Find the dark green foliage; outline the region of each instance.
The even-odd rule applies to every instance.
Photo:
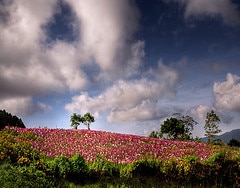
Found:
[[[52,160],[47,161],[47,166],[49,169],[50,174],[54,175],[54,177],[59,178],[57,179],[63,178],[65,179],[70,172],[71,170],[71,166],[68,158],[64,156],[60,156],[56,157]]]
[[[198,124],[196,123],[198,122],[194,121],[192,117],[188,116],[182,116],[181,114],[177,113],[172,115],[175,116],[171,118],[164,121],[164,122],[161,126],[159,136],[162,137],[166,134],[168,139],[179,140],[192,140],[192,133],[194,125]]]
[[[229,143],[227,144],[232,147],[232,146],[239,147],[240,147],[240,141],[235,139],[231,139]]]
[[[94,116],[89,113],[88,111],[85,115],[84,113],[84,116],[82,116],[79,114],[73,113],[73,115],[72,115],[70,120],[71,124],[71,126],[75,129],[77,129],[78,125],[80,125],[80,123],[82,123],[87,126],[88,130],[90,130],[90,124],[95,121]]]
[[[234,159],[236,160],[231,159],[231,157],[229,153],[225,151],[221,151],[220,153],[214,155],[207,161],[204,164],[205,167],[208,167],[208,174],[207,178],[209,178],[210,175],[212,178],[212,182],[210,183],[214,183],[220,187],[220,186],[229,185],[237,185],[239,186],[240,181],[239,177],[240,177],[239,159]]]
[[[216,135],[217,134],[221,132],[221,131],[218,126],[221,120],[220,119],[215,113],[213,110],[212,111],[207,113],[205,123],[204,130],[205,128],[205,136],[208,137],[208,143],[212,143]]]
[[[178,121],[179,120],[175,118],[172,118],[165,120],[163,124],[161,126],[161,134],[167,134],[167,138],[170,139],[180,139],[181,137],[184,133],[184,126],[182,122]]]
[[[85,114],[84,115],[82,118],[82,122],[87,126],[88,130],[90,130],[90,124],[94,122],[95,120],[93,115],[92,115],[88,112]]]
[[[74,129],[77,129],[78,125],[80,125],[81,122],[82,124],[82,118],[80,114],[73,113],[73,114],[70,119],[71,125]]]
[[[52,180],[52,178],[48,176],[42,171],[35,169],[37,168],[31,167],[33,168],[27,167],[23,167],[13,166],[9,164],[1,164],[0,167],[0,184],[2,188],[10,188],[14,187],[18,188],[22,187],[27,188],[49,188],[56,187],[56,186]]]
[[[135,166],[132,171],[133,176],[157,176],[159,177],[163,174],[160,169],[162,165],[162,161],[160,159],[156,160],[152,158],[149,159],[147,158],[139,160],[135,162],[134,161],[134,166]]]
[[[69,159],[71,170],[69,174],[69,179],[72,181],[77,182],[81,182],[87,177],[88,173],[88,167],[85,160],[81,155],[77,154],[75,155]]]
[[[120,171],[121,165],[108,161],[104,158],[100,156],[97,156],[97,160],[93,162],[89,163],[89,174],[92,179],[97,179],[95,180],[101,179],[115,177],[120,177]]]
[[[13,126],[18,127],[25,128],[25,126],[21,119],[20,119],[16,116],[14,114],[14,116],[10,113],[9,113],[4,110],[0,110],[0,129],[2,129],[6,126]]]
[[[154,138],[159,138],[160,136],[159,132],[155,131],[152,131],[149,136],[149,137]]]
[[[46,158],[45,161],[45,170],[47,174],[53,177],[57,180],[57,184],[62,183],[61,181],[68,181],[76,183],[83,183],[89,176],[89,170],[87,164],[85,160],[81,155],[77,154],[72,157],[68,158],[64,156],[59,156],[52,159],[53,158]]]

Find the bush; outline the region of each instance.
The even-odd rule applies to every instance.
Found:
[[[91,178],[95,179],[99,179],[111,177],[115,177],[116,178],[120,176],[120,167],[121,165],[108,161],[104,158],[100,156],[96,156],[97,160],[93,162],[89,163],[89,174]]]
[[[132,172],[134,177],[139,176],[159,176],[161,172],[160,170],[162,163],[163,162],[159,159],[149,158],[144,158],[135,162],[134,163],[135,167]]]
[[[18,164],[22,166],[30,165],[33,162],[39,163],[40,157],[40,153],[35,150],[33,150],[31,145],[28,141],[24,140],[25,138],[20,134],[16,131],[10,130],[5,130],[7,129],[0,131],[0,160],[1,162],[8,161],[13,164]],[[35,136],[32,134],[23,134],[32,138]]]
[[[209,158],[205,165],[210,166],[209,170],[211,173],[212,179],[214,182],[216,184],[220,186],[224,185],[228,185],[232,184],[234,185],[239,183],[240,172],[240,168],[238,159],[232,159],[231,154],[225,151],[220,151],[220,153],[216,154]]]
[[[120,170],[120,177],[123,178],[144,177],[154,177],[152,176],[158,177],[162,177],[163,173],[162,171],[163,161],[160,159],[155,159],[151,157],[148,157],[141,159],[132,163],[125,164]]]
[[[70,165],[70,170],[71,168],[69,175],[69,179],[72,181],[76,182],[80,182],[84,180],[84,178],[86,178],[88,174],[88,167],[85,160],[81,155],[77,154],[75,155],[69,159]]]
[[[229,143],[227,144],[232,147],[234,146],[237,147],[240,147],[240,141],[236,139],[231,139]]]
[[[1,165],[0,166],[0,184],[2,188],[18,187],[31,188],[36,188],[34,187],[43,188],[49,188],[56,187],[53,180],[47,176],[44,172],[40,171],[35,168],[25,167],[15,167],[9,164],[3,164]]]
[[[67,178],[67,176],[70,172],[71,168],[68,157],[63,156],[59,156],[52,159],[48,159],[46,162],[47,170],[50,175],[52,175],[58,179],[63,178],[63,179]]]

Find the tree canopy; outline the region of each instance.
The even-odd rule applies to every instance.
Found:
[[[74,129],[78,129],[77,128],[80,124],[81,123],[82,123],[87,126],[88,130],[90,130],[90,124],[95,121],[93,114],[92,116],[88,111],[85,115],[84,113],[84,116],[82,116],[79,114],[73,113],[73,114],[70,119],[71,125]]]
[[[85,116],[82,117],[82,121],[87,127],[89,131],[90,129],[90,124],[95,121],[93,114],[92,116],[89,112],[83,115]]]
[[[151,137],[155,137],[159,135],[159,137],[164,137],[166,134],[166,136],[168,139],[179,140],[191,140],[192,138],[192,133],[194,125],[198,124],[193,118],[187,115],[188,116],[184,116],[179,113],[175,113],[174,115],[173,113],[173,117],[166,119],[162,125],[161,124],[160,132],[158,135],[157,132],[155,132],[150,134]]]
[[[231,139],[228,144],[230,146],[240,147],[240,141],[236,139]]]
[[[220,133],[221,131],[221,129],[219,129],[219,124],[221,120],[220,119],[213,110],[212,111],[207,113],[205,123],[204,130],[205,128],[205,136],[208,137],[208,141],[209,143],[213,142],[214,137],[215,139],[216,134]]]
[[[82,118],[80,114],[73,113],[73,114],[70,119],[71,125],[74,129],[78,129],[77,128],[80,124],[82,122]]]
[[[2,129],[6,126],[12,126],[16,127],[25,128],[25,126],[22,120],[15,115],[11,115],[13,114],[7,112],[4,110],[0,110],[0,129]]]

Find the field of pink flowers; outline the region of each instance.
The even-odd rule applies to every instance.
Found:
[[[98,155],[110,161],[118,163],[127,163],[135,161],[145,157],[151,156],[151,157],[164,159],[177,158],[189,155],[197,155],[202,160],[206,160],[215,153],[210,146],[203,143],[193,142],[187,142],[166,140],[141,136],[131,135],[89,130],[65,130],[59,129],[37,128],[7,128],[15,130],[21,134],[28,133],[35,133],[35,139],[26,138],[24,139],[32,144],[33,149],[52,157],[63,155],[67,157],[71,157],[75,154],[80,154],[88,161],[94,161]]]

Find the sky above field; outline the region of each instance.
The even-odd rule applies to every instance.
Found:
[[[240,1],[236,0],[123,0],[50,0],[2,0],[0,4],[0,108],[20,117],[27,127],[70,128],[70,116],[75,112],[82,115],[89,111],[95,116],[95,120],[90,129],[142,135],[148,135],[152,130],[159,131],[161,123],[175,113],[192,116],[199,124],[194,128],[194,135],[203,136],[204,131],[203,127],[207,111],[214,110],[221,120],[220,128],[225,132],[240,127]],[[79,128],[87,128],[80,124]]]

